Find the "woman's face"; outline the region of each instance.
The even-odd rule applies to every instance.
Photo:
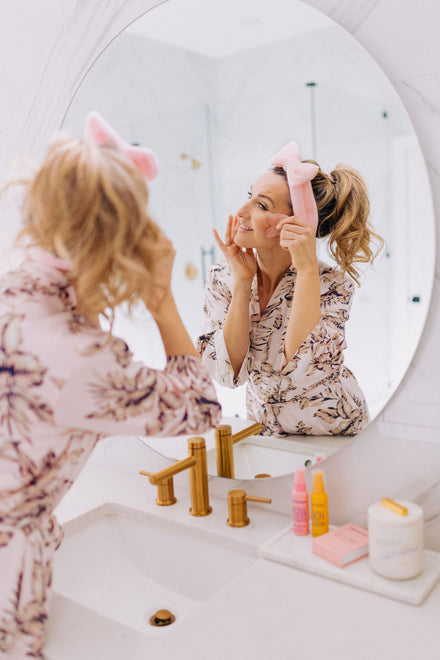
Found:
[[[248,201],[238,209],[237,214],[239,221],[239,228],[234,240],[237,246],[246,248],[273,247],[279,241],[279,237],[269,238],[265,236],[265,232],[271,224],[269,219],[271,215],[276,214],[292,215],[292,209],[290,203],[290,195],[286,179],[270,170],[259,178],[250,188]]]

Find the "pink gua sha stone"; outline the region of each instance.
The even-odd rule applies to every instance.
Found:
[[[280,235],[281,230],[276,227],[280,221],[290,216],[286,215],[277,213],[279,214],[273,214],[268,217],[269,227],[265,231],[265,236],[270,238],[275,237]]]
[[[151,181],[155,179],[158,173],[158,165],[154,153],[150,150],[140,146],[132,145],[124,141],[119,135],[103,118],[97,111],[91,111],[86,120],[85,134],[86,138],[91,140],[97,144],[102,144],[110,141],[114,141],[120,149],[124,151],[128,157],[139,170],[147,181]]]

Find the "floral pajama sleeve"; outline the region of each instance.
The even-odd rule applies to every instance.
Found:
[[[204,306],[205,324],[197,345],[203,361],[213,378],[221,385],[232,388],[246,383],[246,401],[248,418],[261,422],[264,434],[282,436],[293,434],[316,435],[355,435],[370,421],[364,396],[353,374],[344,364],[345,324],[349,316],[354,285],[350,279],[323,262],[319,262],[321,294],[321,319],[288,363],[284,355],[284,342],[295,286],[296,271],[291,266],[286,272],[262,315],[259,309],[257,276],[253,281],[249,305],[249,341],[248,350],[239,373],[235,378],[224,340],[223,327],[232,298],[232,274],[225,261],[211,267],[207,283]]]
[[[67,264],[39,250],[34,250],[31,258],[15,271],[0,278],[0,656],[11,659],[42,658],[51,582],[52,556],[62,539],[62,532],[52,512],[82,469],[98,440],[104,436],[126,434],[159,435],[200,434],[219,423],[221,414],[211,379],[198,357],[182,356],[169,358],[164,370],[154,370],[134,361],[125,343],[95,327],[75,312],[75,295],[66,278]]]

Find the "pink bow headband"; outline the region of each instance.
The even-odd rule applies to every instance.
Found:
[[[128,157],[136,166],[141,172],[147,181],[151,181],[156,178],[158,171],[158,165],[154,153],[146,148],[132,145],[124,141],[119,135],[101,116],[98,112],[94,111],[88,114],[86,121],[85,132],[85,137],[98,144],[102,144],[112,140],[116,143],[118,147],[124,151]]]
[[[302,163],[300,159],[300,153],[296,142],[291,141],[281,149],[281,151],[273,156],[270,161],[271,166],[283,168],[286,173],[294,214],[298,216],[315,228],[318,226],[318,212],[311,184],[310,182],[316,175],[319,170],[319,166],[309,163]]]

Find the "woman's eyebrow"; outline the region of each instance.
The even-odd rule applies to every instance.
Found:
[[[260,197],[266,199],[270,202],[273,207],[274,205],[273,201],[269,196],[262,194],[258,194],[257,197]]]

